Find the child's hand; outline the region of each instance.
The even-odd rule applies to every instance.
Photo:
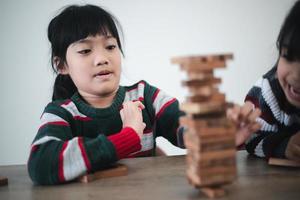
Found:
[[[297,161],[300,161],[300,132],[299,130],[296,134],[291,137],[288,143],[285,153],[286,157],[289,159]]]
[[[256,108],[254,108],[254,106],[251,102],[247,101],[242,107],[237,105],[234,106],[234,107],[227,110],[227,117],[233,121],[236,125],[237,126],[236,141],[236,146],[240,146],[241,145],[249,138],[252,133],[260,129],[261,125],[257,122],[256,123],[256,118],[260,116],[262,114],[261,113],[260,109]]]
[[[140,138],[142,137],[144,128],[146,127],[145,123],[143,121],[142,113],[142,109],[144,109],[144,105],[139,101],[131,102],[133,101],[128,101],[123,104],[123,107],[120,113],[123,124],[123,128],[126,127],[130,127],[134,129],[136,131]]]

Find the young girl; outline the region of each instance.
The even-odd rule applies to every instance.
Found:
[[[106,167],[120,159],[124,158],[155,155],[155,137],[162,136],[176,146],[183,147],[182,140],[183,128],[179,128],[178,118],[183,114],[179,109],[177,100],[167,95],[162,91],[144,81],[139,82],[131,86],[119,86],[121,67],[121,59],[122,49],[115,19],[106,11],[99,7],[91,5],[83,6],[70,6],[66,8],[50,22],[48,29],[48,37],[52,47],[52,67],[58,74],[55,82],[52,102],[47,105],[41,117],[41,123],[36,136],[32,144],[28,166],[30,177],[35,183],[44,184],[55,184],[70,181],[86,173],[92,172]],[[245,109],[246,116],[252,119],[246,122],[253,122],[258,112],[252,112],[252,109]],[[248,135],[241,134],[237,139],[237,145],[244,142]]]
[[[279,58],[276,65],[258,81],[255,85],[249,92],[246,98],[247,101],[251,101],[256,107],[262,109],[262,115],[258,120],[262,126],[259,131],[252,135],[246,143],[246,148],[249,153],[261,157],[286,157],[295,160],[300,160],[300,1],[297,1],[287,16],[281,28],[277,41],[277,45],[279,52]]]

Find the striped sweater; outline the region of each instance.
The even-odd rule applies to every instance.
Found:
[[[300,109],[290,104],[287,100],[278,80],[276,70],[277,72],[277,67],[275,66],[259,80],[257,82],[247,95],[245,101],[250,101],[257,107],[261,109],[262,113],[258,121],[262,126],[260,130],[253,134],[246,143],[246,150],[251,154],[253,154],[259,157],[285,157],[285,150],[290,137],[300,130]]]
[[[178,129],[179,123],[179,116],[183,114],[179,110],[178,101],[157,88],[150,85],[146,81],[141,81],[133,85],[126,87],[120,86],[111,107],[101,109],[92,107],[85,103],[77,92],[69,99],[49,103],[46,107],[40,119],[40,125],[36,136],[31,146],[31,151],[28,163],[28,168],[29,174],[33,182],[40,184],[56,184],[66,182],[75,179],[81,175],[107,167],[120,159],[125,158],[144,156],[155,156],[155,137],[162,136],[178,147],[182,145],[182,129]],[[134,130],[129,127],[122,128],[122,121],[119,112],[123,102],[139,100],[146,106],[142,111],[143,119],[146,126],[141,140]]]

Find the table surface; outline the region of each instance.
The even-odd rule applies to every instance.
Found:
[[[75,182],[61,185],[51,186],[40,186],[34,185],[28,177],[27,170],[25,165],[11,166],[0,166],[0,176],[8,177],[9,185],[0,187],[0,200],[19,199],[25,200],[30,199],[57,199],[61,200],[68,199],[79,199],[116,200],[120,199],[125,200],[131,200],[135,199],[144,200],[153,200],[168,199],[172,200],[197,199],[208,199],[205,195],[199,192],[199,190],[188,184],[185,173],[186,165],[185,160],[185,156],[164,156],[160,157],[125,159],[119,162],[127,165],[129,170],[127,176],[109,178],[97,180],[86,184]],[[281,167],[268,165],[265,160],[249,156],[244,150],[237,153],[237,163],[238,175],[236,180],[232,183],[225,186],[227,196],[217,199],[273,199],[295,199],[300,200],[300,168],[295,168]]]

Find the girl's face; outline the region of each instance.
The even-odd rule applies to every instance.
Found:
[[[98,35],[94,36],[90,36],[86,38],[73,43],[68,47],[66,54],[66,62],[62,71],[61,69],[59,73],[65,74],[69,74],[77,88],[81,96],[93,98],[94,97],[104,97],[109,96],[116,93],[119,87],[121,68],[121,53],[118,46],[117,41],[114,37],[102,35]]]
[[[289,103],[297,107],[298,108],[300,108],[300,63],[299,61],[295,62],[290,62],[285,58],[281,56],[280,57],[277,70],[277,75],[281,86],[286,96]]]

